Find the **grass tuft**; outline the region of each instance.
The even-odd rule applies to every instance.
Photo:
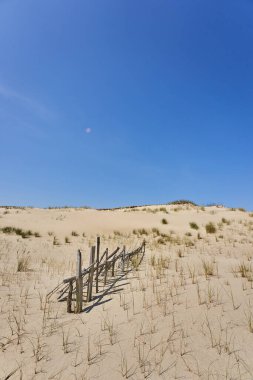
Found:
[[[18,254],[17,259],[18,260],[17,267],[17,272],[25,272],[29,271],[30,255],[24,252],[22,254]]]
[[[42,237],[41,236],[38,232],[33,232],[30,230],[22,230],[24,229],[8,226],[1,228],[0,231],[1,231],[5,234],[15,234],[22,237],[23,239],[28,238],[32,236],[38,237]]]
[[[212,262],[203,260],[202,263],[202,264],[204,271],[206,279],[210,276],[213,276],[214,274],[214,264]]]
[[[205,227],[207,233],[211,234],[216,233],[216,229],[215,225],[211,222],[209,222]]]
[[[192,229],[198,230],[199,228],[199,226],[194,222],[190,222],[189,224]]]

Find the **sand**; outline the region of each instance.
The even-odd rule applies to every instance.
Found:
[[[0,208],[0,228],[13,227],[31,231],[33,235],[23,238],[14,232],[0,231],[0,379],[109,379],[253,379],[253,214],[241,210],[215,206],[202,208],[190,205],[157,205],[132,209],[104,210],[64,208],[60,209],[10,208]],[[118,246],[131,250],[139,246],[145,238],[147,244],[145,256],[139,268],[135,268],[126,276],[121,278],[110,291],[98,304],[96,298],[89,304],[85,304],[82,314],[66,313],[66,302],[58,302],[56,293],[48,301],[45,296],[65,278],[75,274],[76,251],[80,249],[83,256],[83,265],[88,266],[90,247],[95,244],[98,234],[101,238],[101,251],[108,247],[110,253]],[[211,222],[215,227],[214,233],[208,233],[205,226]],[[191,227],[190,223],[197,223],[198,230]],[[104,287],[100,284],[101,293]]]

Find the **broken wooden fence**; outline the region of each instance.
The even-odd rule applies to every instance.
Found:
[[[127,271],[132,262],[136,268],[140,264],[144,256],[145,250],[145,241],[136,249],[127,253],[125,245],[121,251],[119,246],[110,255],[107,247],[100,258],[100,237],[97,237],[97,245],[91,247],[90,256],[89,267],[82,269],[82,255],[80,250],[77,251],[76,270],[76,275],[65,279],[52,291],[46,296],[51,298],[51,295],[57,291],[61,292],[57,300],[61,300],[63,296],[67,294],[67,312],[72,312],[73,292],[76,296],[76,303],[74,312],[79,313],[82,311],[83,305],[83,297],[84,291],[86,288],[86,302],[92,301],[93,297],[93,291],[98,294],[99,290],[99,285],[102,281],[103,286],[107,285],[108,276],[115,277],[116,269],[119,269],[123,273]]]

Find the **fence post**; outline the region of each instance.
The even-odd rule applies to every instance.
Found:
[[[97,253],[96,259],[97,263],[96,264],[96,292],[97,294],[99,290],[98,283],[98,279],[99,275],[98,277],[99,264],[100,248],[100,237],[97,237],[97,250],[96,255]]]
[[[115,271],[115,258],[113,258],[112,267],[112,274],[111,272],[112,277],[114,277]]]
[[[95,259],[95,255],[96,247],[94,246],[91,247],[90,256],[90,265],[92,265],[89,272],[88,286],[87,291],[87,302],[90,302],[92,299],[93,280],[94,271]]]
[[[81,269],[82,267],[82,256],[80,250],[77,251],[76,271],[76,313],[80,313],[82,311],[82,307],[83,289],[83,285]]]
[[[106,250],[105,264],[104,279],[104,285],[106,285],[107,279],[108,264],[107,262],[108,258],[108,247]]]
[[[73,287],[73,283],[74,282],[70,281],[69,286],[69,290],[67,300],[67,312],[70,313],[72,312],[72,299]]]

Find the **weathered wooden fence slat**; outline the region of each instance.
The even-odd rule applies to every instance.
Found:
[[[95,253],[96,247],[94,246],[91,247],[90,258],[90,262],[91,268],[89,272],[88,284],[87,291],[87,302],[90,302],[92,299],[93,280],[94,271],[95,261]]]
[[[96,256],[97,254],[96,259],[97,263],[96,264],[96,293],[98,293],[99,289],[98,283],[99,281],[99,262],[100,246],[100,237],[97,237],[97,247]]]
[[[72,312],[72,298],[73,288],[73,284],[72,280],[69,284],[69,288],[67,300],[67,312],[70,313]]]
[[[83,293],[83,280],[81,266],[82,268],[82,256],[80,251],[79,249],[77,253],[76,272],[76,313],[80,313],[82,311]]]
[[[105,258],[105,262],[104,275],[104,285],[106,285],[107,280],[108,264],[108,248],[106,254]]]

